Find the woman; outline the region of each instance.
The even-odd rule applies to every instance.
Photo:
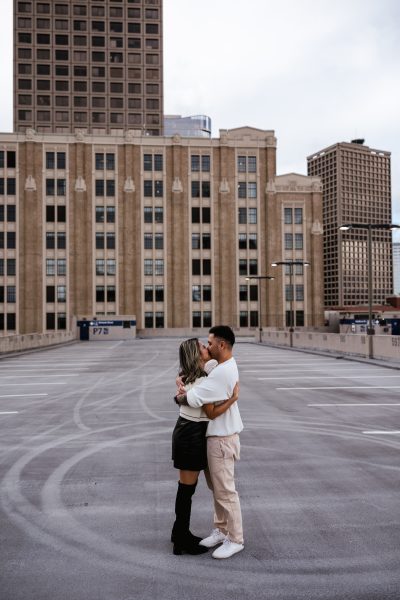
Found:
[[[180,414],[173,432],[172,441],[172,456],[175,468],[179,469],[179,479],[175,507],[176,519],[172,530],[171,539],[174,545],[173,550],[174,554],[180,555],[184,552],[191,554],[201,554],[209,549],[198,545],[202,538],[193,535],[189,529],[190,521],[192,497],[196,489],[199,473],[207,467],[207,454],[206,435],[207,423],[225,412],[238,398],[239,387],[237,383],[231,397],[227,400],[197,408],[186,406],[180,406]],[[187,390],[199,383],[218,364],[216,360],[211,360],[207,348],[196,338],[191,338],[180,345],[179,351],[180,371],[179,375]]]

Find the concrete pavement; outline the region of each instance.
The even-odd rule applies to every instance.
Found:
[[[170,441],[177,411],[172,401],[179,339],[84,343],[0,360],[0,565],[0,596],[2,600],[71,600],[192,599],[377,600],[400,599],[400,512],[399,508],[400,374],[384,367],[241,342],[234,348],[241,375],[240,409],[246,427],[241,436],[243,457],[237,467],[237,483],[241,498],[245,530],[245,551],[226,561],[215,561],[210,553],[197,557],[173,557],[169,540],[177,478],[170,459]],[[211,498],[202,476],[193,503],[193,532],[207,536],[211,527]]]

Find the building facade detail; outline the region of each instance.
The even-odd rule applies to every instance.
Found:
[[[136,314],[138,329],[171,328],[200,331],[218,322],[230,323],[235,329],[247,331],[258,326],[260,307],[263,326],[284,326],[293,293],[297,325],[319,326],[323,321],[322,300],[322,236],[312,235],[314,224],[322,221],[321,193],[313,191],[314,179],[295,174],[276,176],[276,147],[266,140],[275,139],[273,133],[246,127],[225,132],[225,144],[218,138],[179,138],[136,136],[129,143],[124,136],[102,136],[85,134],[83,143],[71,134],[41,134],[32,140],[23,134],[0,134],[0,177],[5,220],[0,223],[3,245],[0,249],[0,264],[6,274],[0,321],[0,334],[51,331],[70,327],[74,318],[106,317],[116,314]],[[287,259],[311,261],[308,272],[296,272],[292,290],[287,272],[275,273],[277,280],[262,287],[263,306],[259,306],[257,282],[248,278],[270,273],[270,262]],[[20,192],[29,176],[36,182],[34,205],[26,203]],[[19,261],[18,246],[22,247],[23,263]]]

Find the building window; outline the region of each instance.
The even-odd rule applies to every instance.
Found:
[[[152,207],[144,207],[144,223],[152,223],[153,221],[153,211]]]
[[[241,181],[243,182],[238,182],[238,198],[245,199],[246,197],[246,182]]]
[[[197,233],[193,233],[192,236],[192,249],[200,249],[200,234]]]
[[[284,208],[284,223],[287,224],[292,224],[292,208]]]
[[[303,249],[303,234],[301,233],[295,233],[295,249]]]
[[[153,312],[145,312],[145,328],[153,328],[154,324],[154,317]]]
[[[241,224],[246,224],[247,222],[247,212],[246,208],[239,208],[238,211],[238,223]]]
[[[199,285],[193,285],[192,288],[192,301],[195,302],[200,302],[201,300],[201,286]]]
[[[162,259],[155,259],[155,275],[164,275],[164,260]]]
[[[144,236],[144,249],[152,249],[153,247],[153,235],[150,233],[145,233]]]
[[[294,209],[294,213],[295,221],[294,219],[295,224],[302,224],[303,222],[303,209],[301,208],[296,208]]]
[[[293,248],[293,235],[289,233],[285,233],[284,239],[285,241],[285,250],[292,250]]]
[[[153,260],[151,259],[144,259],[144,275],[148,275],[149,276],[153,275]]]
[[[101,276],[105,274],[105,260],[103,259],[96,259],[96,274],[97,276]]]
[[[256,224],[257,222],[257,208],[249,208],[248,211],[248,223],[251,224]]]
[[[163,208],[161,207],[155,207],[154,210],[154,219],[155,223],[163,223]]]
[[[104,249],[105,245],[105,243],[104,234],[100,232],[96,232],[96,237],[95,235],[96,243],[96,249]]]
[[[240,327],[248,327],[248,312],[247,310],[245,311],[240,311],[239,318],[239,323]]]
[[[250,259],[249,262],[249,274],[252,275],[257,275],[258,271],[258,263],[257,259]]]
[[[201,312],[199,311],[193,311],[192,316],[192,327],[201,327]]]
[[[103,285],[99,285],[97,286],[96,287],[96,302],[104,302],[105,300],[105,286]]]
[[[106,245],[107,249],[115,249],[115,233],[111,232],[107,232],[106,235]]]
[[[296,301],[304,301],[304,285],[302,284],[297,284],[296,287]]]
[[[243,284],[239,286],[239,301],[247,301],[248,297],[248,286],[244,284]]]

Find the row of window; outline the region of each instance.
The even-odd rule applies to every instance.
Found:
[[[58,259],[54,259],[46,258],[46,276],[53,276],[57,274],[59,276],[65,276],[67,271],[67,262],[65,258]]]
[[[133,49],[138,50],[142,49],[142,37],[128,37],[126,40],[126,45],[128,49]],[[145,38],[143,46],[146,50],[150,50],[154,51],[160,49],[160,42],[158,38]],[[31,60],[33,55],[31,48],[19,46],[17,55],[19,60]],[[73,35],[73,46],[77,47],[77,46],[85,48],[89,46],[87,35]],[[46,48],[38,48],[36,55],[40,60],[50,60],[50,49]],[[123,38],[110,36],[110,47],[118,48],[123,47],[124,42]],[[19,43],[30,44],[32,43],[28,41],[32,34],[20,32],[19,35]],[[51,44],[47,40],[47,34],[37,34],[41,36],[39,39],[47,41],[37,43],[47,46]],[[129,52],[128,55],[128,62],[141,62],[136,59],[134,60],[129,60]]]
[[[12,169],[16,168],[16,152],[14,151],[8,151],[0,150],[0,169],[7,168]]]
[[[97,285],[96,288],[96,302],[115,302],[116,300],[116,289],[114,285],[109,286]]]
[[[66,249],[66,232],[46,232],[46,249]]]
[[[53,4],[44,2],[36,2],[36,12],[39,14],[50,14],[53,6],[54,13],[56,14],[69,15],[70,4],[62,3]],[[17,12],[28,13],[32,12],[32,2],[28,1],[23,1],[17,3]],[[73,9],[73,15],[87,16],[88,12],[86,5],[78,4],[74,4]],[[97,5],[91,7],[91,16],[105,16],[105,7]],[[140,18],[141,12],[141,8],[127,8],[127,16],[131,18]],[[123,8],[110,6],[109,11],[109,16],[123,16]],[[145,4],[150,5],[158,5],[160,0],[145,0]],[[140,4],[141,0],[128,0],[128,3],[133,4]],[[151,12],[148,14],[158,13],[158,9],[145,9]],[[116,3],[122,0],[112,0]]]
[[[16,259],[12,258],[7,259],[1,258],[0,259],[0,276],[15,276],[16,274]]]
[[[14,285],[5,286],[1,285],[0,288],[0,303],[5,303],[3,302],[11,303],[15,303],[16,301],[16,286]]]
[[[106,33],[106,20],[88,22],[83,20],[73,20],[72,28],[69,21],[64,19],[55,19],[53,23],[48,19],[37,19],[36,24],[37,29],[50,29],[52,24],[56,31],[74,31],[85,32],[89,31],[89,23],[91,32],[102,33]],[[109,34],[118,33],[124,33],[123,22],[109,21],[107,29]],[[32,19],[23,17],[18,17],[17,24],[18,29],[28,29],[32,30],[33,26]],[[51,33],[36,33],[36,44],[47,45],[51,43]],[[145,34],[156,35],[159,33],[159,25],[154,23],[145,23]],[[127,22],[126,33],[141,33],[140,23],[131,22]],[[19,36],[19,43],[32,43],[32,35],[29,33]]]
[[[16,194],[16,179],[12,177],[6,178],[0,177],[0,195],[4,195],[13,196]]]
[[[146,311],[145,314],[145,322],[144,324],[145,328],[164,328],[164,312],[156,311],[155,313]]]
[[[303,222],[303,209],[301,208],[293,208],[295,209],[285,207],[284,210],[284,223],[287,224],[302,224]]]
[[[144,249],[153,249],[153,247],[156,249],[163,249],[164,247],[164,239],[163,234],[156,233],[154,236],[154,241],[153,238],[153,234],[149,233],[145,233],[144,236]]]
[[[111,94],[124,94],[124,82],[114,82],[110,81],[108,86]],[[36,89],[46,91],[51,89],[52,79],[36,79]],[[70,87],[68,80],[54,80],[54,91],[69,91]],[[106,86],[105,82],[99,81],[92,81],[91,89],[93,93],[106,93]],[[141,95],[142,91],[142,83],[127,83],[128,95],[133,94]],[[149,83],[145,83],[145,91],[147,95],[158,95],[160,90],[159,84]],[[33,86],[32,79],[18,79],[18,90],[32,90]],[[88,86],[86,81],[74,81],[74,91],[83,92],[88,92]],[[57,96],[56,98],[56,106],[62,106],[69,104],[64,102],[57,103]],[[30,114],[33,111],[25,111]],[[64,120],[60,118],[59,120]]]
[[[51,95],[37,94],[36,99],[37,105],[43,107],[49,107],[53,104]],[[91,105],[93,109],[102,108],[106,108],[106,96],[93,96],[90,100]],[[132,97],[126,99],[128,109],[142,109],[142,98]],[[89,98],[85,96],[74,95],[73,102],[74,107],[88,107],[89,103]],[[111,109],[124,108],[124,97],[111,97],[109,100],[109,106]],[[70,100],[68,96],[56,96],[54,98],[54,103],[56,107],[70,107]],[[160,100],[155,98],[146,98],[145,106],[147,110],[159,110]],[[18,104],[26,106],[32,106],[32,94],[18,94]],[[154,115],[149,112],[143,122],[147,122],[151,121]],[[39,121],[41,113],[49,113],[49,111],[43,110],[37,110],[36,114]],[[75,117],[78,113],[74,112]],[[47,118],[42,120],[47,120]]]
[[[46,329],[51,330],[56,330],[54,329],[62,330],[66,330],[66,313],[62,312],[58,313],[48,312],[46,315]]]
[[[11,222],[15,222],[16,220],[16,206],[14,205],[4,205],[0,204],[0,222],[5,222],[3,221]]]
[[[6,232],[0,231],[0,249],[5,249],[3,248],[11,249],[15,249],[16,247],[16,232],[10,231]]]
[[[299,249],[303,249],[303,234],[301,233],[295,233],[294,235],[290,233],[285,233],[284,236],[285,250],[292,250],[293,248],[297,250]]]
[[[96,249],[115,249],[116,245],[116,240],[114,232],[105,232],[107,233],[100,232],[96,232],[95,241],[95,245]]]
[[[116,260],[114,259],[96,259],[96,275],[99,276],[107,275],[112,276],[116,274]]]
[[[55,302],[64,303],[67,301],[66,286],[64,285],[59,285],[57,286],[46,286],[46,302],[50,303]]]
[[[15,313],[11,313],[3,314],[5,313],[0,313],[0,330],[2,331],[6,330],[15,331],[16,329],[16,315]]]
[[[144,275],[149,276],[155,275],[156,276],[160,276],[164,275],[164,259],[144,259]]]
[[[164,300],[164,286],[160,285],[150,286],[152,285],[145,285],[144,288],[144,301],[147,302],[163,302]]]

